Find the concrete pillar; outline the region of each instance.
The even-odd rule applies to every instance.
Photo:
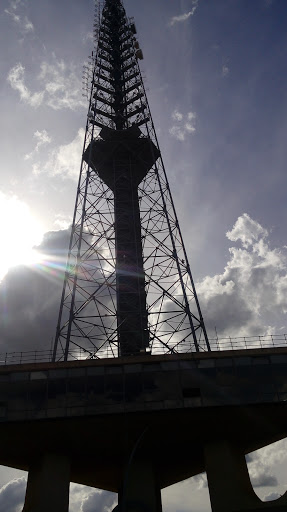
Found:
[[[211,503],[212,512],[232,512],[236,510],[243,511],[250,509],[258,504],[260,501],[256,495],[251,484],[244,454],[238,448],[227,441],[219,441],[215,442],[210,442],[205,444],[205,459],[207,476]]]
[[[121,492],[119,494],[119,499],[118,512],[162,512],[161,497],[160,487],[157,485],[157,481],[152,462],[147,459],[137,458],[131,462],[130,462],[125,473]]]
[[[68,457],[50,453],[40,456],[38,460],[33,463],[29,471],[25,501],[23,512],[68,512],[69,504],[70,467],[70,465]]]
[[[227,441],[218,441],[205,443],[205,461],[211,504],[212,512],[286,512],[287,508],[287,492],[284,496],[273,502],[262,502],[254,492],[250,479],[244,453],[234,444]]]

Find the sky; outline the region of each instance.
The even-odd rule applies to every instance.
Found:
[[[287,4],[284,0],[124,0],[127,14],[135,17],[139,41],[145,57],[141,65],[154,122],[209,336],[236,337],[286,333],[287,291],[286,183],[287,65]],[[83,68],[93,48],[92,32],[94,5],[93,0],[2,0],[0,8],[0,95],[1,119],[0,162],[0,226],[2,244],[0,258],[0,352],[51,348],[54,336],[65,262],[69,227],[72,217],[88,105],[82,93]],[[286,441],[248,457],[252,482],[262,499],[275,498],[286,489]],[[205,476],[199,476],[163,491],[164,512],[178,511],[210,512]],[[19,512],[23,504],[26,474],[0,467],[0,510]],[[116,496],[72,485],[70,511],[111,510]]]

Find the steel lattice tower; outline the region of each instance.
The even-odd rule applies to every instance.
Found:
[[[97,48],[94,55],[89,105],[83,153],[70,241],[69,250],[53,355],[54,360],[86,357],[90,358],[135,355],[139,353],[171,353],[197,351],[210,349],[202,316],[167,178],[160,152],[138,62],[144,57],[135,36],[136,30],[133,20],[127,18],[123,4],[120,0],[106,0],[101,13]]]

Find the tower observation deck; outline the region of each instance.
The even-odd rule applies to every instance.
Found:
[[[70,241],[68,260],[54,350],[54,360],[69,360],[69,350],[77,348],[89,358],[124,356],[148,353],[176,353],[209,350],[209,344],[180,229],[158,144],[139,66],[143,54],[136,37],[135,22],[127,17],[121,0],[106,0],[102,11],[97,49],[92,60],[93,64],[89,105],[83,154]]]

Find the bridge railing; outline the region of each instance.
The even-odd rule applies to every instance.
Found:
[[[210,346],[212,351],[242,350],[246,349],[265,348],[270,348],[287,347],[287,334],[280,335],[264,335],[256,336],[234,337],[223,337],[209,338]]]
[[[209,338],[210,346],[212,352],[217,351],[244,350],[266,348],[276,348],[283,347],[287,348],[287,333],[280,335],[271,335],[236,337],[225,337]],[[52,362],[52,350],[35,350],[33,351],[19,351],[0,353],[0,366],[5,365]],[[113,353],[106,348],[96,353],[93,348],[86,350],[79,348],[69,351],[69,361],[76,360],[111,358],[115,358],[115,351]],[[195,352],[194,348],[189,344],[180,343],[172,349],[172,353],[188,353]],[[153,344],[152,349],[152,354],[157,355],[169,353],[167,349],[158,342]],[[206,347],[204,345],[199,346],[200,352],[206,352]],[[57,361],[64,361],[60,353],[57,358]]]

